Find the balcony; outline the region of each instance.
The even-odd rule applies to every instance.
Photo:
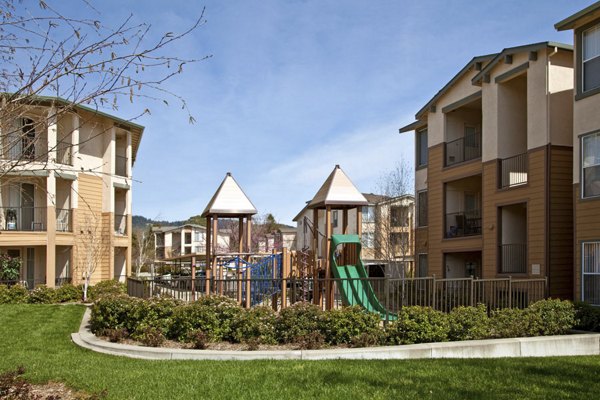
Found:
[[[463,212],[447,213],[445,216],[446,238],[464,237],[467,236],[481,235],[481,210],[471,210],[467,212]]]
[[[0,217],[3,221],[0,225],[0,230],[9,231],[46,231],[46,219],[47,207],[0,207]]]
[[[523,243],[515,243],[511,244],[503,244],[499,246],[499,265],[501,273],[527,273],[527,245]]]
[[[115,214],[114,219],[114,231],[115,235],[123,236],[127,235],[127,215],[123,215]]]
[[[127,157],[117,155],[116,157],[115,155],[115,174],[119,176],[126,177],[127,175],[127,164],[128,160]]]
[[[502,159],[499,162],[500,166],[499,188],[508,188],[528,183],[528,156],[526,152],[515,156]]]
[[[72,213],[70,209],[60,209],[56,208],[56,232],[72,232]]]
[[[471,160],[481,157],[481,134],[476,133],[459,138],[445,143],[445,166],[449,166]]]

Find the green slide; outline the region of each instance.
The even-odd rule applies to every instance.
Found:
[[[340,280],[337,284],[340,293],[345,304],[350,305],[360,305],[368,311],[380,314],[382,318],[390,320],[396,320],[397,316],[385,309],[377,297],[370,282],[365,278],[368,278],[360,256],[361,246],[359,235],[332,235],[331,239],[332,243],[330,255],[330,259],[333,277]],[[339,244],[355,244],[357,251],[357,265],[346,265],[338,266],[335,254]]]

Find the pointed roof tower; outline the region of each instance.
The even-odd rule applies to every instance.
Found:
[[[224,179],[201,215],[202,217],[213,216],[236,217],[248,215],[255,215],[257,211],[255,207],[232,176],[229,171]]]
[[[349,207],[364,206],[368,205],[368,201],[360,192],[350,180],[340,167],[337,164],[332,172],[313,198],[308,205],[308,209],[321,208],[327,206],[334,206]]]

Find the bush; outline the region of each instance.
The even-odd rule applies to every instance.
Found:
[[[140,336],[139,334],[139,339],[144,345],[152,347],[160,347],[165,341],[165,337],[159,328],[148,326],[141,330]]]
[[[232,325],[233,337],[234,341],[240,343],[244,342],[249,343],[254,340],[261,344],[277,344],[275,328],[276,314],[270,307],[255,307],[239,313],[233,321]]]
[[[68,284],[64,284],[59,287],[55,290],[56,300],[61,303],[70,302],[76,302],[82,300],[83,292],[81,285],[77,286],[69,283]]]
[[[453,341],[468,340],[476,340],[490,338],[490,320],[487,314],[487,306],[480,304],[476,307],[456,307],[448,314],[449,326],[449,340]]]
[[[30,292],[27,300],[28,303],[43,304],[51,304],[57,301],[55,290],[44,285],[38,285],[35,289]]]
[[[294,341],[298,338],[319,330],[319,322],[323,312],[318,306],[308,303],[296,303],[291,306],[282,310],[276,323],[276,330],[277,340],[282,343],[290,343]]]
[[[228,297],[216,295],[202,297],[196,301],[197,304],[214,308],[216,315],[220,322],[220,326],[219,327],[221,340],[227,340],[231,341],[233,339],[232,334],[231,325],[233,321],[243,310],[239,304],[233,299]]]
[[[202,350],[207,348],[209,341],[210,343],[209,337],[204,331],[200,330],[194,330],[188,334],[188,339],[194,349],[198,349]]]
[[[593,306],[588,303],[580,302],[576,302],[574,305],[576,312],[576,329],[591,331],[600,332],[600,307]],[[1,293],[0,295],[0,303],[1,301]]]
[[[127,289],[125,284],[117,281],[118,280],[107,280],[99,282],[95,285],[88,288],[88,300],[95,301],[105,296],[127,294]]]
[[[322,333],[318,331],[314,331],[301,335],[294,338],[293,342],[297,345],[299,350],[308,350],[319,349],[325,346],[325,339]]]
[[[176,307],[181,304],[179,301],[168,298],[153,298],[148,300],[139,299],[133,302],[130,310],[127,316],[125,327],[131,332],[133,337],[140,339],[147,327],[152,327],[158,329],[163,336],[167,336],[171,328],[173,314]]]
[[[402,308],[398,314],[398,319],[388,325],[387,333],[388,341],[392,344],[408,344],[419,343],[440,342],[448,340],[449,326],[448,319],[446,315],[429,307],[411,306]]]
[[[197,303],[188,304],[175,308],[172,318],[172,323],[169,332],[169,338],[180,341],[190,341],[190,335],[193,331],[200,330],[204,331],[207,335],[210,341],[219,341],[223,340],[224,336],[231,334],[230,321],[221,321],[219,318],[219,311],[213,306],[208,306],[195,302]]]
[[[18,284],[8,287],[5,285],[0,285],[0,304],[12,304],[25,303],[29,294],[28,290],[23,286]]]
[[[534,336],[557,335],[565,334],[574,327],[576,322],[575,315],[575,309],[572,302],[558,299],[544,299],[536,302],[530,305],[527,310],[531,314],[530,319],[529,335]]]
[[[491,337],[498,338],[509,338],[530,336],[531,314],[527,310],[506,308],[498,310],[492,311],[490,319],[490,323]]]
[[[327,343],[332,344],[349,344],[353,338],[363,334],[373,334],[379,330],[380,318],[378,314],[368,312],[363,308],[359,306],[353,306],[328,311],[322,314],[319,323],[319,329],[324,336]]]
[[[377,346],[384,344],[386,339],[384,334],[382,330],[378,330],[373,332],[368,333],[366,332],[352,338],[350,342],[350,346],[354,348],[372,347]]]
[[[95,302],[91,308],[91,314],[90,323],[92,332],[96,334],[101,334],[107,329],[127,329],[127,327],[132,325],[129,315],[136,304],[142,300],[126,296],[113,296],[104,297]]]
[[[122,341],[129,336],[128,332],[125,328],[121,328],[119,329],[106,329],[102,332],[103,336],[107,336],[110,342],[117,343]]]

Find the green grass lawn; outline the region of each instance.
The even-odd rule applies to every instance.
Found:
[[[433,398],[454,399],[476,398],[487,399],[562,399],[573,398],[590,399],[597,398],[600,388],[600,356],[515,359],[376,361],[246,361],[241,362],[189,361],[146,361],[103,355],[79,348],[70,341],[70,333],[78,330],[84,306],[0,305],[0,372],[22,365],[27,369],[26,377],[34,383],[61,381],[73,388],[97,393],[106,388],[110,399],[191,399],[195,398],[216,399],[409,399]]]

